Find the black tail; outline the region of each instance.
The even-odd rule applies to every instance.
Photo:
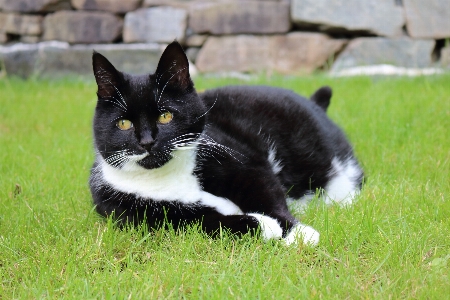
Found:
[[[332,89],[328,86],[324,86],[320,88],[309,98],[314,102],[326,112],[327,109],[330,103],[330,101],[332,94]]]

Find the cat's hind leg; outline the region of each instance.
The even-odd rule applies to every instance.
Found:
[[[331,179],[324,188],[323,197],[326,204],[330,204],[337,203],[344,206],[352,204],[355,198],[359,193],[362,183],[363,173],[355,159],[350,159],[342,161],[335,157],[332,162],[332,167],[329,175]]]

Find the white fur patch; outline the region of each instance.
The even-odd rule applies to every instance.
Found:
[[[355,161],[352,158],[344,162],[340,161],[335,157],[332,162],[332,168],[330,171],[331,179],[328,183],[325,188],[325,203],[330,204],[336,202],[344,205],[352,203],[355,197],[359,191],[357,179],[361,176],[362,172]]]
[[[320,236],[319,232],[310,226],[305,225],[300,223],[299,223],[295,225],[284,239],[284,240],[287,245],[298,244],[299,241],[302,241],[304,244],[312,246],[316,246],[318,244]]]
[[[177,150],[173,152],[173,158],[163,166],[159,168],[149,170],[139,166],[136,162],[140,159],[144,158],[146,155],[135,156],[120,169],[115,168],[105,162],[103,158],[99,157],[102,176],[104,181],[116,189],[122,192],[132,194],[142,198],[151,199],[155,201],[176,201],[186,204],[199,204],[214,208],[220,213],[225,215],[236,214],[243,214],[237,205],[227,199],[215,196],[202,190],[198,181],[193,172],[196,162],[196,148],[191,149]]]
[[[277,239],[282,237],[282,229],[279,223],[276,219],[261,214],[255,213],[249,213],[248,215],[255,217],[258,221],[261,229],[261,233],[264,240],[273,239]]]
[[[282,171],[282,167],[281,162],[276,159],[276,149],[273,145],[269,147],[268,155],[268,159],[269,163],[271,166],[272,170],[275,175]]]
[[[231,201],[225,198],[218,197],[214,195],[207,192],[202,191],[201,195],[202,195],[200,202],[203,205],[214,208],[216,211],[224,215],[236,215],[243,214],[243,213],[239,207]]]

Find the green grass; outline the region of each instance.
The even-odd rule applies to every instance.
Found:
[[[219,299],[346,299],[365,298],[388,299],[446,299],[450,292],[450,183],[450,75],[435,77],[401,78],[330,78],[323,76],[262,78],[249,84],[267,84],[289,88],[308,95],[321,85],[327,84],[333,87],[334,94],[329,115],[345,129],[367,174],[367,183],[356,204],[348,208],[333,206],[312,205],[299,217],[321,233],[321,240],[317,248],[287,247],[277,242],[265,243],[256,238],[235,239],[225,234],[222,239],[209,239],[194,227],[182,232],[160,231],[150,234],[143,228],[125,231],[117,230],[110,220],[100,219],[93,210],[87,182],[90,165],[93,159],[91,123],[95,101],[95,84],[75,80],[43,81],[0,80],[0,299],[66,298],[71,299],[154,299],[158,298]],[[196,82],[199,89],[240,82],[235,80],[198,78]]]

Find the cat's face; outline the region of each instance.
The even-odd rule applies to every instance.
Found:
[[[149,169],[161,167],[171,159],[173,150],[182,147],[195,143],[204,127],[204,115],[206,110],[203,103],[196,93],[189,75],[188,66],[188,61],[180,45],[175,42],[167,47],[160,60],[155,74],[151,75],[133,76],[117,71],[107,59],[98,53],[93,53],[93,65],[94,73],[98,87],[98,99],[94,119],[94,136],[96,149],[108,164],[117,168],[123,168],[130,162],[134,162],[143,167]]]

